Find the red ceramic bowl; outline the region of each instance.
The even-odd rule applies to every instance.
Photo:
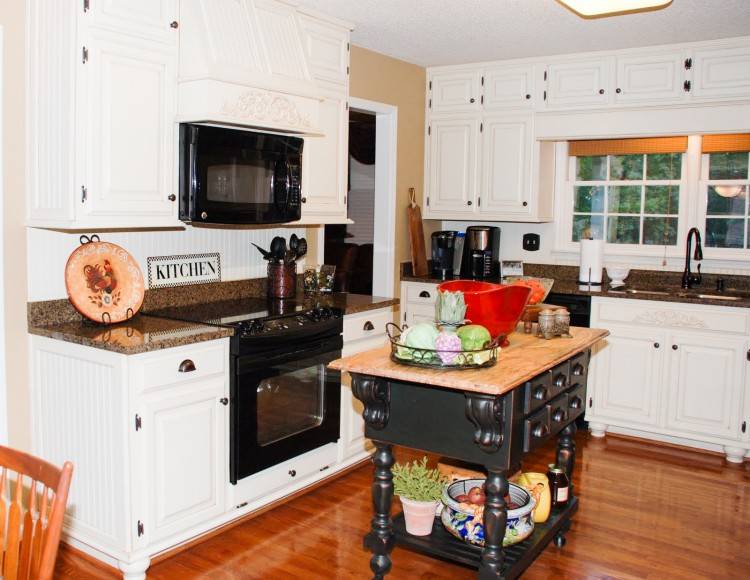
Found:
[[[478,324],[486,327],[494,338],[498,338],[502,347],[509,345],[507,336],[514,331],[523,313],[532,292],[530,288],[516,285],[504,285],[478,281],[464,280],[456,280],[438,284],[438,291],[463,292],[467,307],[466,316],[473,324]]]

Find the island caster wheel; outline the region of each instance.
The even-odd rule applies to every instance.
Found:
[[[561,533],[559,533],[554,536],[554,543],[557,548],[561,548],[566,545],[566,540],[565,536]]]

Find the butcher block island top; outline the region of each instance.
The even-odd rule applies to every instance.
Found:
[[[547,340],[519,332],[510,335],[510,345],[499,352],[497,362],[493,367],[459,370],[421,368],[397,363],[390,358],[391,350],[389,345],[336,360],[329,365],[332,369],[402,381],[492,395],[503,394],[576,354],[586,350],[609,334],[608,330],[574,327],[570,327],[571,338],[556,338]]]

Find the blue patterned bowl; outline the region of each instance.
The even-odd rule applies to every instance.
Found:
[[[486,481],[482,479],[466,479],[457,481],[445,487],[443,491],[443,502],[445,506],[442,511],[441,520],[444,526],[452,535],[466,542],[480,546],[484,546],[483,511],[483,506],[473,507],[456,501],[455,497],[466,493],[473,487],[481,487]],[[534,524],[531,515],[535,502],[527,490],[510,482],[509,487],[509,494],[512,502],[522,507],[507,511],[506,532],[503,541],[504,547],[523,541],[533,532]]]

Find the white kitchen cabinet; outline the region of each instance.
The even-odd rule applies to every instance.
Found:
[[[428,132],[428,172],[425,190],[425,218],[430,219],[450,219],[460,217],[472,217],[476,212],[480,118],[475,115],[464,118],[431,119]]]
[[[428,77],[428,110],[434,114],[451,113],[464,113],[479,112],[481,107],[481,96],[482,88],[481,83],[482,75],[481,70],[474,68],[457,70],[453,69],[431,73]]]
[[[614,99],[615,105],[634,103],[641,103],[678,102],[688,96],[686,81],[686,67],[685,52],[678,50],[646,55],[618,56],[616,60],[616,85]]]
[[[308,67],[313,78],[321,81],[344,84],[348,84],[349,66],[349,28],[334,25],[305,14],[299,14],[299,20],[304,48],[307,59]]]
[[[750,94],[750,46],[745,45],[737,47],[698,48],[694,50],[692,58],[693,76],[691,91],[694,98],[721,100],[725,99],[748,98]]]
[[[482,130],[482,151],[480,197],[477,204],[480,215],[493,214],[497,215],[516,214],[528,216],[531,208],[529,204],[532,154],[532,118],[530,114],[513,116],[488,116],[484,118]]]
[[[719,437],[731,437],[736,435],[741,422],[742,411],[741,406],[744,391],[745,341],[742,337],[726,339],[697,332],[688,333],[676,332],[670,335],[669,399],[671,403],[667,409],[666,425],[668,429],[689,433],[707,434]]]
[[[607,430],[683,444],[725,451],[728,461],[741,462],[750,448],[750,440],[746,434],[750,411],[750,384],[747,369],[748,336],[750,332],[750,314],[747,309],[661,302],[593,297],[591,327],[607,328],[611,334],[594,351],[590,368],[589,405],[586,414],[593,436],[603,436]]]
[[[29,4],[29,85],[27,105],[29,122],[28,151],[28,225],[68,229],[86,229],[178,226],[174,164],[177,65],[177,31],[167,23],[177,18],[175,1],[154,2],[114,0],[92,3],[71,2],[59,3],[31,0]]]
[[[604,435],[595,430],[595,424],[606,418],[619,419],[626,419],[631,422],[646,425],[656,425],[658,421],[659,398],[662,387],[663,362],[666,334],[658,329],[648,329],[632,328],[624,325],[618,326],[609,324],[605,326],[611,333],[596,351],[596,364],[592,374],[592,382],[596,385],[593,389],[591,411],[587,411],[587,417],[595,416],[596,420],[590,419],[594,435]]]
[[[175,201],[169,197],[177,194],[174,176],[174,137],[176,53],[149,41],[140,41],[97,30],[89,35],[86,87],[87,112],[84,116],[85,135],[83,135],[85,175],[81,203],[82,215],[120,220],[157,219],[161,216],[166,224],[174,217]]]
[[[324,135],[317,137],[306,137],[303,152],[302,199],[302,218],[300,223],[345,223],[347,219],[348,163],[348,105],[346,92],[328,90],[319,107],[319,126]]]
[[[437,284],[405,281],[401,283],[401,323],[410,326],[423,322],[435,322],[435,304],[437,297]]]
[[[592,58],[567,62],[553,63],[547,67],[546,107],[550,109],[555,108],[568,108],[586,106],[602,106],[607,105],[610,99],[610,88],[612,63],[610,58]]]
[[[179,27],[179,0],[81,0],[85,11],[95,26],[134,36],[160,41],[176,47],[178,38],[174,31]]]
[[[521,109],[532,109],[535,103],[534,65],[501,65],[499,66],[489,66],[484,69],[483,96],[482,102],[484,111],[488,112],[498,110]]]

